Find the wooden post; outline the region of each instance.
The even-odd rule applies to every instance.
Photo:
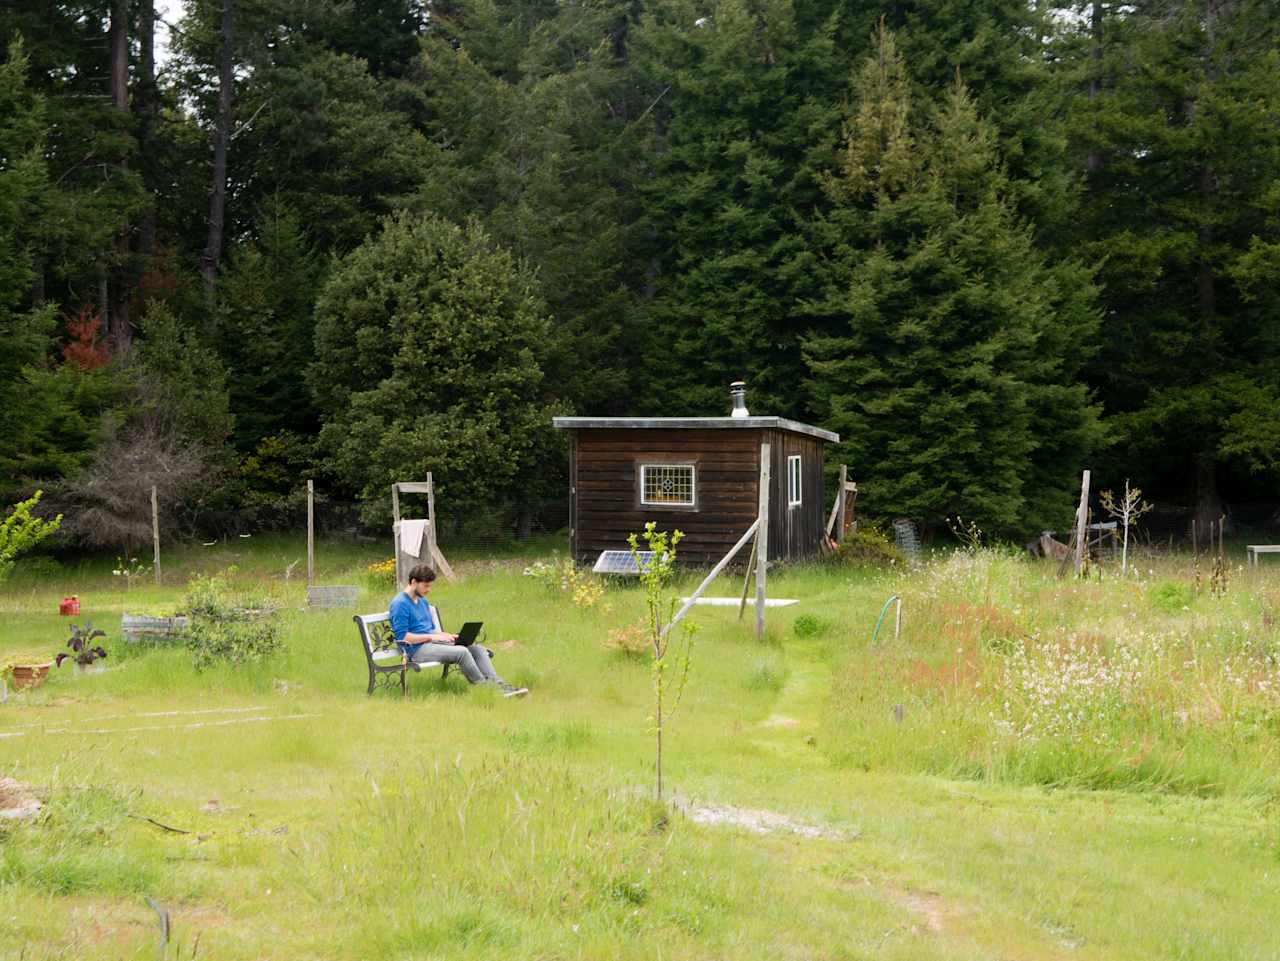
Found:
[[[1084,551],[1087,550],[1087,542],[1086,531],[1091,472],[1087,469],[1083,471],[1080,503],[1078,508],[1076,522],[1076,540],[1074,562],[1075,575],[1079,578],[1082,568]]]
[[[307,484],[307,584],[308,588],[312,587],[314,582],[314,480],[308,479]]]
[[[758,507],[758,527],[756,539],[756,632],[757,640],[763,640],[765,628],[765,604],[767,581],[769,516],[771,456],[771,445],[766,441],[761,444]]]
[[[840,467],[838,493],[837,522],[835,540],[839,543],[845,537],[847,520],[846,507],[847,465],[842,464]]]
[[[156,584],[161,584],[160,538],[158,516],[158,496],[157,487],[153,484],[151,493],[153,548],[153,561],[155,580]]]
[[[391,488],[393,508],[393,547],[395,562],[395,573],[398,590],[404,586],[404,580],[402,572],[399,525],[400,519],[399,494],[399,484],[393,484]]]
[[[428,547],[428,556],[433,562],[439,564],[436,560],[437,556],[442,556],[438,550],[437,535],[437,519],[434,498],[433,472],[426,472],[426,490],[428,501],[428,516],[429,524],[427,530],[427,535],[430,539]],[[451,569],[448,576],[450,580],[454,580]]]

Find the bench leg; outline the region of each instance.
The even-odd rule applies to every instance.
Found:
[[[374,669],[371,665],[369,668],[369,677],[367,690],[366,692],[367,696],[371,696],[375,688],[376,674]]]
[[[451,664],[445,664],[442,671],[441,678],[442,681],[447,679],[450,670]]]
[[[400,684],[402,691],[402,696],[407,697],[407,671],[406,667],[402,665],[400,672]]]

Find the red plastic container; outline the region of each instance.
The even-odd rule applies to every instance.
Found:
[[[80,603],[77,596],[72,596],[68,597],[64,597],[60,603],[59,608],[60,615],[67,616],[78,616],[80,613]]]

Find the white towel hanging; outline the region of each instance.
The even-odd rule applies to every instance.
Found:
[[[400,535],[400,550],[414,557],[420,557],[423,537],[429,521],[425,520],[405,520],[399,522],[398,526]]]

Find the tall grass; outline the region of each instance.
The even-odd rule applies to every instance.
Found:
[[[610,647],[610,633],[643,617],[642,593],[614,583],[588,604],[523,576],[521,559],[461,561],[462,582],[437,586],[447,625],[483,618],[500,673],[534,691],[518,703],[427,674],[411,676],[409,691],[364,696],[364,665],[350,611],[307,610],[301,581],[282,573],[300,544],[264,542],[241,551],[236,575],[281,604],[284,650],[258,665],[197,670],[182,645],[126,645],[118,639],[119,614],[141,603],[171,610],[182,594],[181,572],[222,569],[229,558],[197,552],[173,562],[174,582],[124,590],[107,568],[64,579],[18,578],[0,590],[0,652],[61,641],[60,595],[80,593],[84,615],[112,633],[108,673],[85,678],[64,671],[0,709],[0,775],[29,782],[47,806],[34,822],[0,822],[0,958],[155,959],[155,918],[144,897],[169,905],[176,925],[167,958],[213,958],[822,958],[955,959],[1010,957],[1274,958],[1269,915],[1280,890],[1275,697],[1280,592],[1273,571],[1237,572],[1225,599],[1197,592],[1185,563],[1171,559],[1133,579],[1074,582],[1004,553],[959,553],[911,574],[811,565],[770,572],[771,593],[800,599],[797,607],[771,610],[764,644],[731,608],[695,609],[700,630],[685,710],[670,742],[670,778],[682,805],[768,810],[824,829],[817,838],[704,825],[644,800],[652,780],[648,665]],[[381,551],[352,547],[322,551],[321,582],[361,584],[360,611],[384,609],[392,589],[362,576]],[[869,638],[883,600],[903,595],[903,635]],[[205,722],[261,716],[292,719],[216,727]],[[690,571],[676,589],[686,594],[700,578]],[[176,835],[135,814],[190,832]],[[712,591],[736,596],[740,581]]]
[[[834,760],[845,765],[924,771],[948,776],[1064,786],[1150,790],[1276,798],[1280,792],[1280,644],[1271,595],[1261,579],[1238,572],[1234,591],[1226,598],[1208,597],[1168,569],[1132,579],[1082,582],[1057,580],[1052,570],[994,551],[957,553],[899,584],[908,620],[901,644],[858,645],[846,650],[837,671],[828,741]]]

